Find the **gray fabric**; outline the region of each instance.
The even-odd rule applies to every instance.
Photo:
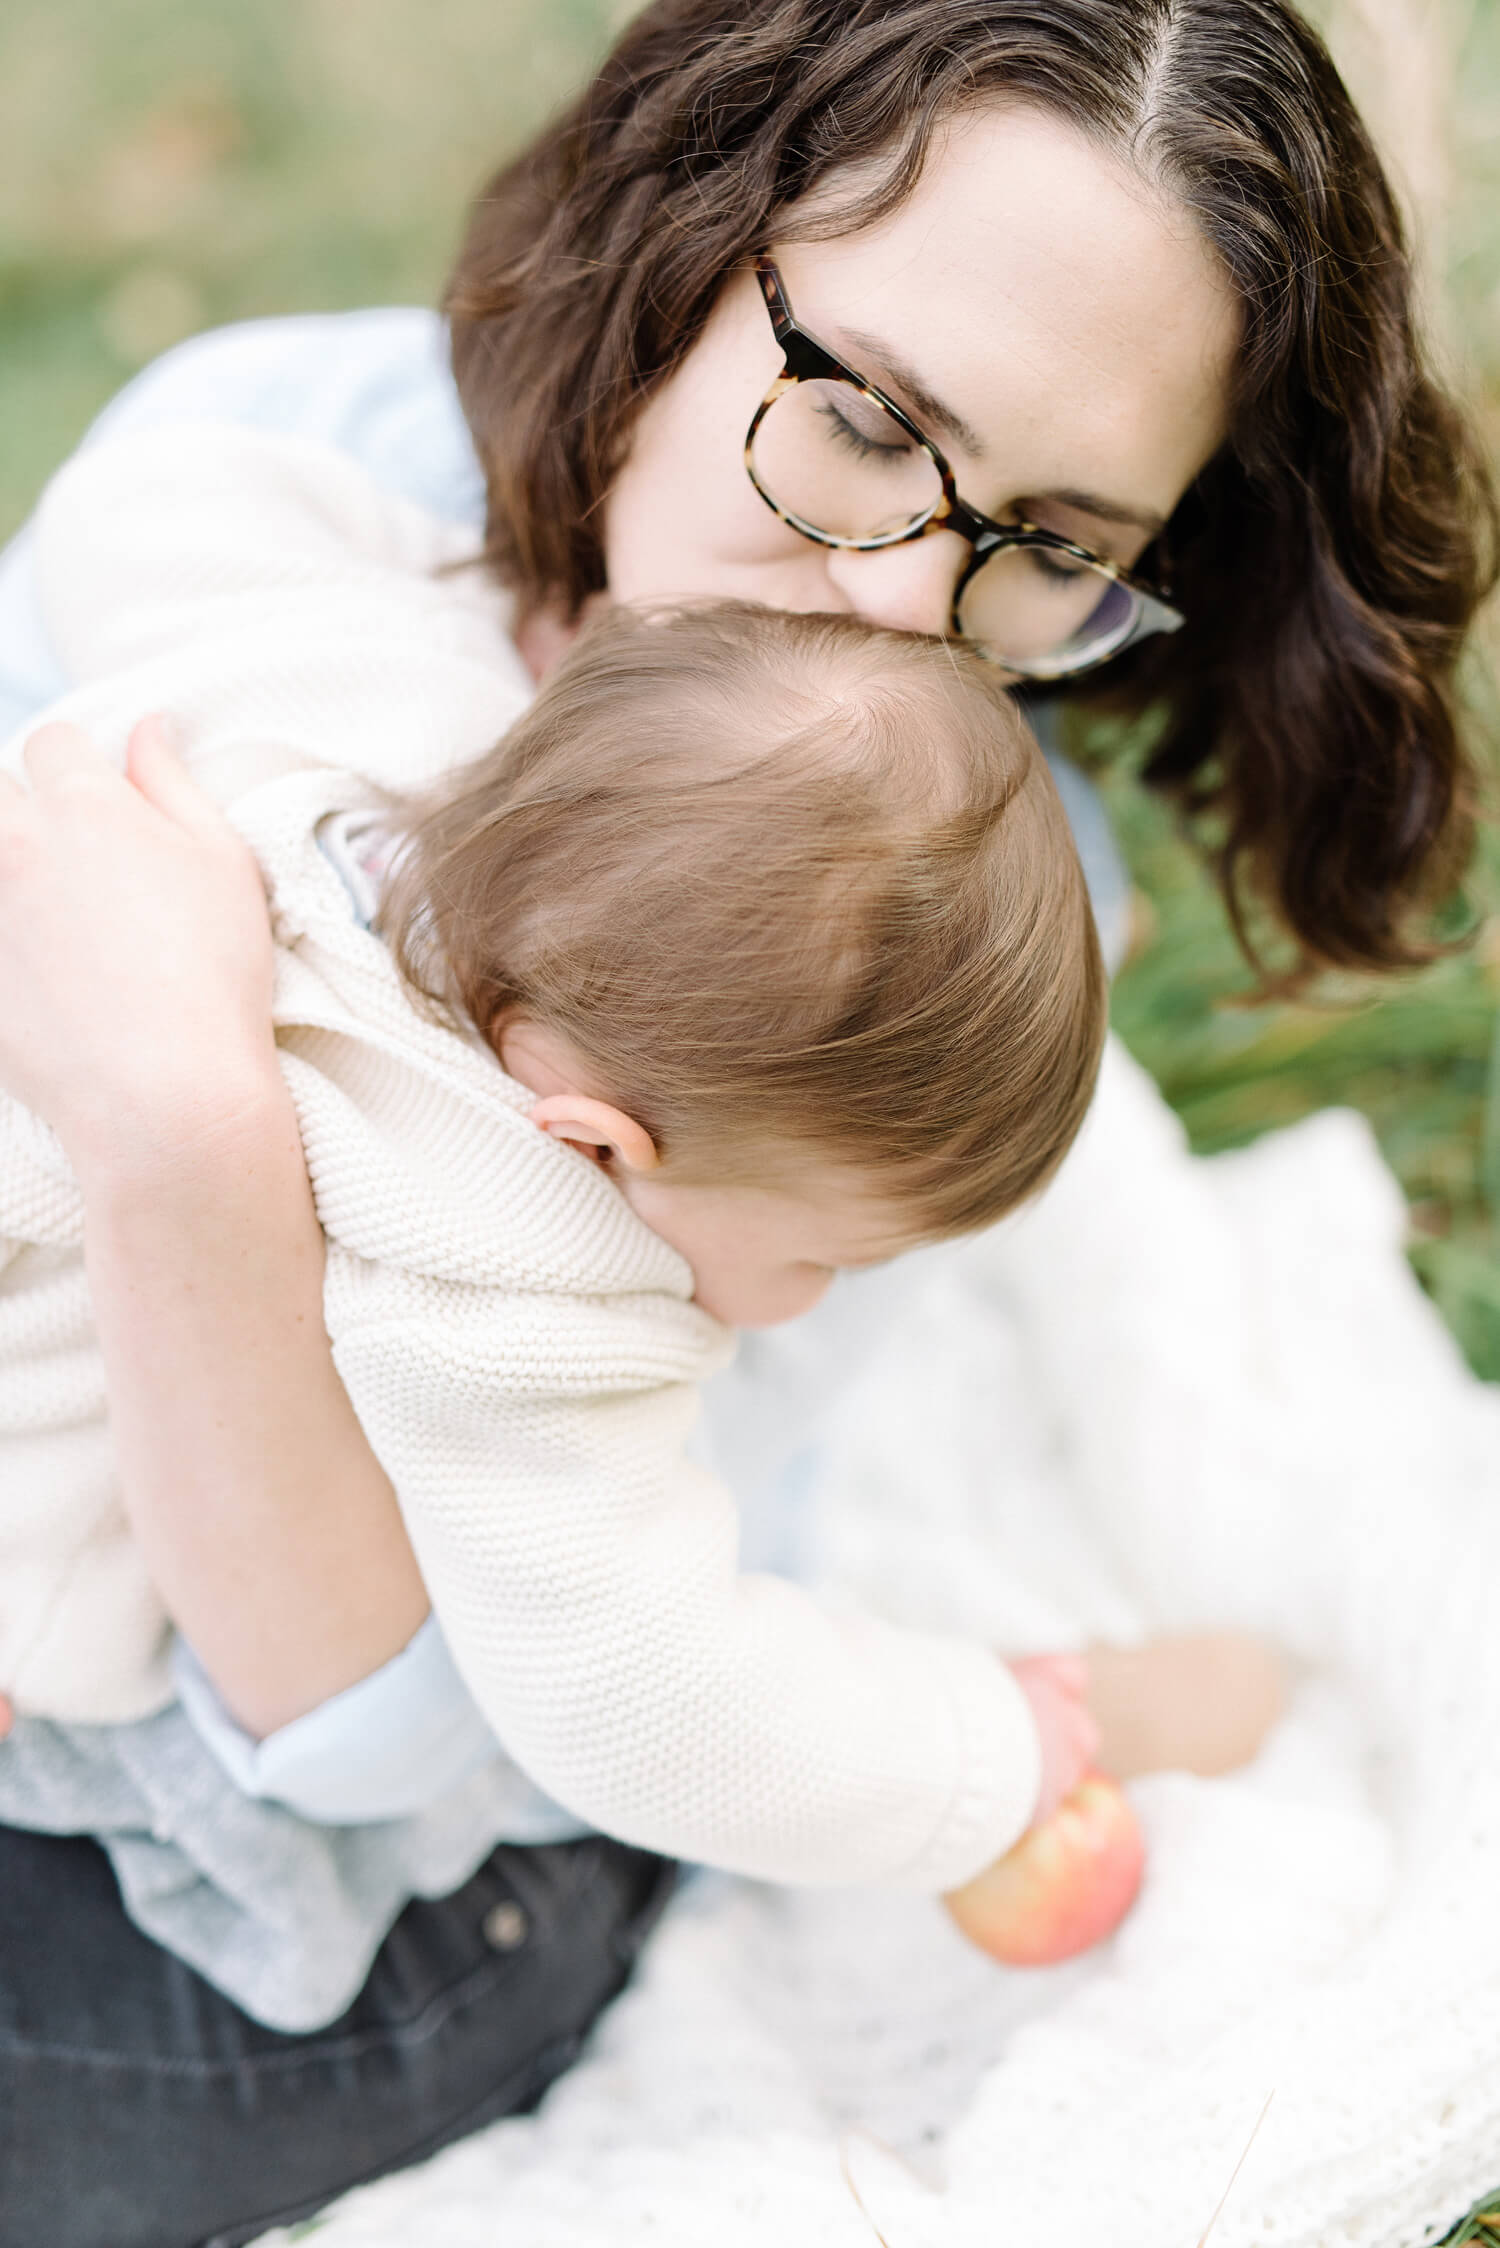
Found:
[[[149,1719],[117,1727],[67,1726],[22,1718],[0,1752],[0,1822],[44,1832],[92,1834],[108,1852],[130,1918],[257,2019],[280,2030],[311,2030],[337,2017],[358,1994],[380,1943],[409,1898],[445,1896],[469,1878],[514,1825],[514,1766],[500,1754],[420,1815],[364,1827],[315,1827],[275,1804],[242,1796],[226,1778],[177,1704]],[[510,1831],[509,1840],[532,1841],[544,1836]]]

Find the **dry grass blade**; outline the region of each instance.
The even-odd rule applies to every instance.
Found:
[[[892,2245],[876,2223],[861,2195],[852,2174],[849,2162],[849,2146],[855,2138],[864,2138],[894,2159],[899,2160],[889,2147],[869,2133],[861,2131],[845,2132],[840,2138],[838,2151],[841,2176],[860,2214],[868,2225],[880,2248],[892,2248]]]
[[[1197,2248],[1204,2248],[1223,2211],[1235,2183],[1262,2127],[1275,2096],[1274,2087],[1266,2101],[1206,2227],[1197,2244]]]

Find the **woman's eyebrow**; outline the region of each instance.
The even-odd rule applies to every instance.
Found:
[[[1055,489],[1035,497],[1048,499],[1091,515],[1104,522],[1140,528],[1154,538],[1166,528],[1166,518],[1153,510],[1125,506],[1107,500],[1097,495],[1070,489]]]
[[[984,458],[984,443],[969,423],[925,386],[917,374],[883,339],[853,328],[842,329],[843,336],[855,352],[872,357],[907,400],[915,418],[935,429],[976,458]]]
[[[841,331],[851,349],[876,361],[894,388],[904,395],[916,420],[947,437],[977,460],[985,459],[985,444],[970,424],[925,385],[919,376],[884,339],[851,327]],[[1049,499],[1087,514],[1102,522],[1141,529],[1151,538],[1165,530],[1166,518],[1153,510],[1121,504],[1098,495],[1069,488],[1028,496]]]

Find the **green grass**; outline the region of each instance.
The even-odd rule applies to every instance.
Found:
[[[1500,1113],[1500,836],[1484,834],[1469,886],[1476,937],[1429,969],[1314,1004],[1243,1004],[1254,982],[1237,952],[1202,861],[1184,843],[1169,812],[1134,783],[1128,758],[1102,775],[1106,796],[1139,893],[1139,944],[1115,985],[1114,1025],[1160,1083],[1200,1153],[1217,1153],[1328,1105],[1350,1105],[1367,1115],[1409,1201],[1413,1263],[1476,1369],[1492,1380],[1500,1376]]]
[[[0,536],[18,523],[44,478],[119,384],[155,353],[202,325],[282,311],[436,299],[467,201],[489,166],[576,85],[609,37],[610,7],[596,0],[142,0],[8,0],[0,16],[0,339],[7,409],[0,419]]]
[[[1438,2248],[1493,2248],[1500,2239],[1500,2195],[1496,2195],[1477,2205],[1462,2222],[1444,2237]]]
[[[576,84],[625,8],[588,0],[114,0],[8,0],[0,20],[0,350],[6,409],[0,420],[0,536],[20,521],[44,478],[115,388],[156,352],[202,324],[279,311],[437,298],[466,199],[489,165]],[[1413,1260],[1476,1368],[1500,1379],[1500,1048],[1495,1029],[1500,973],[1500,853],[1488,846],[1475,873],[1474,910],[1489,921],[1481,946],[1342,1010],[1226,1005],[1246,983],[1211,887],[1159,808],[1118,770],[1106,789],[1143,900],[1143,943],[1116,989],[1115,1022],[1208,1152],[1335,1101],[1368,1114],[1413,1206]],[[1448,346],[1500,436],[1500,0],[1450,0],[1464,35],[1449,137],[1452,171],[1440,231],[1447,266]]]

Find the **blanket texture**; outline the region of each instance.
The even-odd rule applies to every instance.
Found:
[[[920,1297],[837,1414],[809,1503],[825,1586],[903,1622],[976,1631],[1016,1648],[1226,1623],[1274,1633],[1300,1671],[1290,1710],[1252,1769],[1217,1783],[1161,1774],[1132,1790],[1152,1854],[1142,1899],[1113,1943],[1061,1969],[1004,1972],[965,1947],[933,1903],[893,1894],[780,1892],[714,1876],[687,1883],[628,1993],[536,2116],[504,2122],[422,2167],[350,2195],[317,2229],[318,2248],[705,2248],[951,2248],[1107,2240],[1112,2248],[1195,2248],[1213,2219],[1214,2248],[1417,2248],[1500,2183],[1500,1558],[1500,1395],[1471,1378],[1402,1261],[1400,1199],[1358,1118],[1332,1112],[1231,1157],[1196,1162],[1150,1082],[1115,1050],[1086,1134],[1043,1204],[923,1277]]]

